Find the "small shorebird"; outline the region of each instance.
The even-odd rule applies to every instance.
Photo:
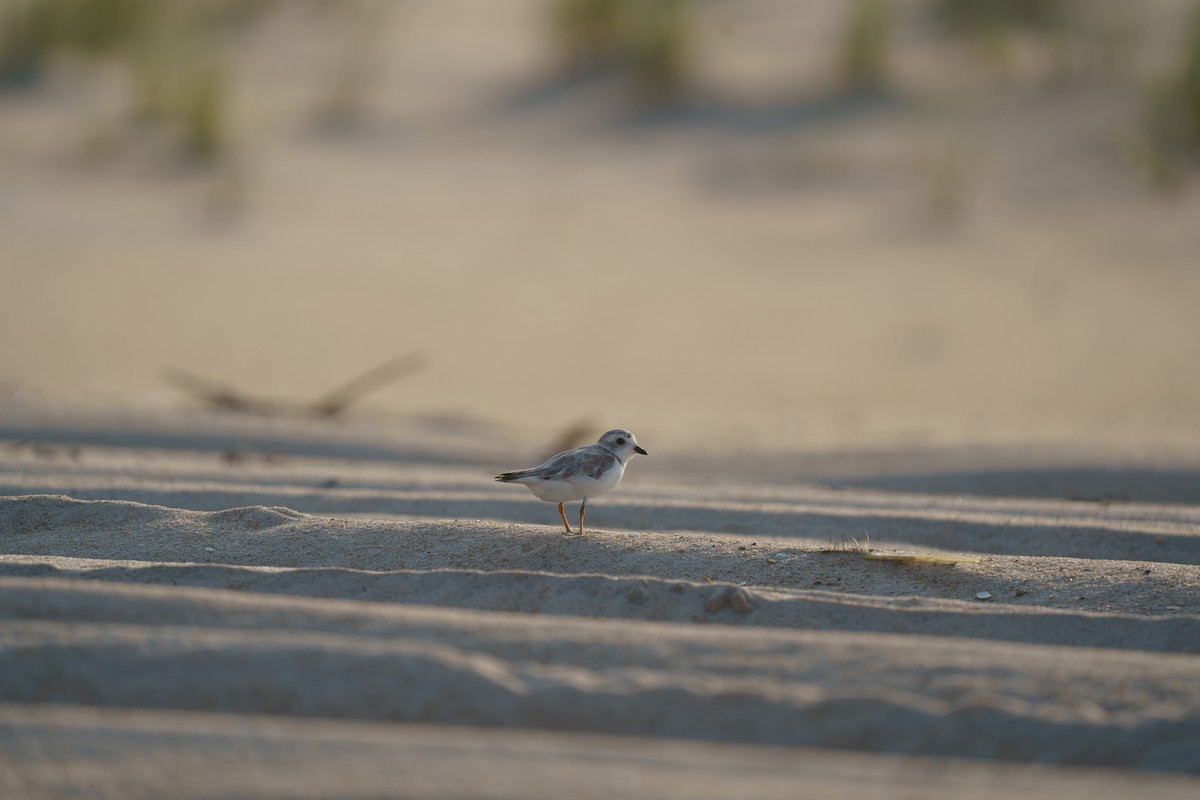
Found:
[[[596,443],[557,454],[534,468],[503,473],[494,479],[500,482],[518,483],[527,487],[535,496],[544,501],[557,503],[560,516],[567,532],[572,532],[563,508],[564,502],[581,500],[578,535],[583,535],[585,510],[588,499],[612,490],[621,480],[627,463],[634,453],[646,455],[647,451],[639,447],[633,434],[624,429],[615,429],[604,433]]]

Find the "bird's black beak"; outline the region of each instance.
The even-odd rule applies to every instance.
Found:
[[[636,446],[633,448],[634,452],[644,455],[648,455],[646,450],[639,446]]]

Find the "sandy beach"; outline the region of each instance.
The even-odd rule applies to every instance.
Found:
[[[887,81],[848,90],[838,67],[849,3],[688,3],[686,84],[670,105],[634,99],[619,65],[567,72],[542,0],[404,2],[273,5],[177,50],[212,47],[225,127],[212,163],[179,157],[166,130],[136,114],[137,58],[59,52],[34,80],[0,72],[0,798],[730,798],[1194,798],[1200,794],[1200,243],[1194,157],[1170,190],[1148,186],[1142,113],[1180,53],[1194,2],[1091,3],[1066,32],[1023,29],[983,46],[948,31],[923,0],[892,1]],[[565,535],[554,506],[492,478],[622,426],[645,447],[614,492],[588,502],[586,536]]]
[[[258,435],[288,453],[244,447],[237,459],[216,445],[234,433],[251,442],[255,425],[190,411],[174,417],[178,441],[165,436],[166,416],[142,430],[113,420],[106,444],[54,444],[54,419],[17,417],[0,452],[0,586],[3,759],[0,777],[6,796],[58,797],[85,786],[91,796],[548,796],[588,786],[582,795],[681,796],[792,796],[800,789],[844,796],[893,796],[898,780],[927,796],[1010,796],[1015,784],[1032,796],[1117,796],[1135,789],[1166,797],[1194,795],[1200,768],[1200,511],[1195,503],[1004,497],[865,488],[837,481],[722,480],[717,486],[645,475],[593,504],[586,536],[564,534],[551,506],[489,478],[504,463],[486,455],[474,462],[447,440],[442,464],[420,460],[421,442],[395,435],[364,456],[354,440],[364,425],[264,421]],[[963,556],[960,563],[893,563],[830,548],[836,538],[866,534],[874,553]]]

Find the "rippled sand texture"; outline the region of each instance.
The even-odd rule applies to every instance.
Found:
[[[204,796],[546,796],[577,792],[645,796],[793,796],[797,790],[886,798],[901,784],[938,796],[1072,796],[1151,789],[1159,796],[1194,796],[1200,763],[1200,511],[1195,504],[972,497],[806,483],[724,482],[717,487],[657,477],[634,481],[594,504],[595,530],[580,538],[561,533],[553,507],[490,481],[491,459],[445,464],[359,457],[347,430],[296,423],[265,426],[292,454],[231,456],[207,447],[158,449],[144,436],[138,449],[9,441],[0,447],[0,738],[0,784],[6,796],[63,796],[84,785],[93,796],[155,796],[167,786]],[[877,551],[974,555],[977,562],[897,565],[830,550],[830,539],[866,531]],[[182,416],[176,436],[215,442],[223,422]]]

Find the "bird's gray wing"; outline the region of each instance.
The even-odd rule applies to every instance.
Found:
[[[528,472],[539,478],[547,480],[565,479],[574,476],[584,476],[597,479],[612,467],[616,458],[606,450],[593,445],[564,452],[552,457],[542,464]]]

